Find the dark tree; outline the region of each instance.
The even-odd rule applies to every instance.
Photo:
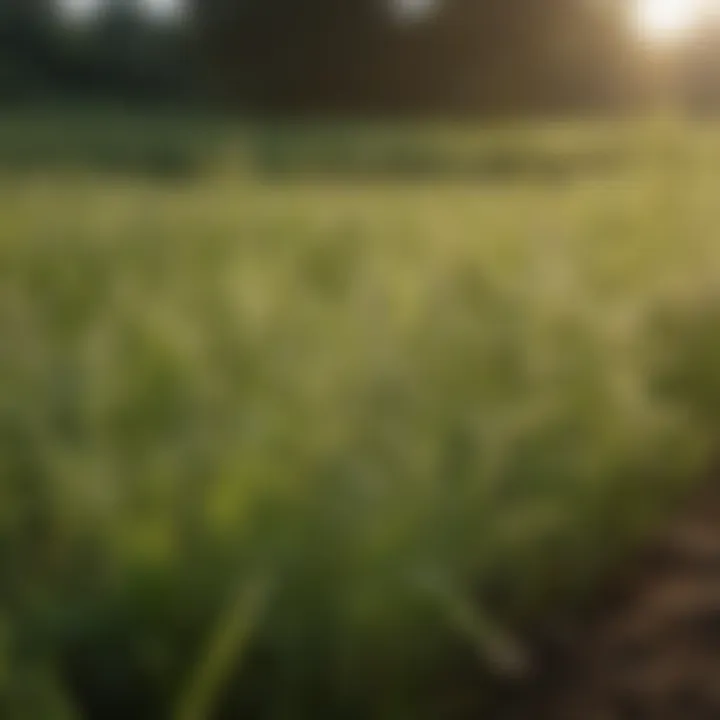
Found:
[[[181,24],[151,22],[144,14],[140,3],[114,0],[106,5],[106,10],[93,20],[79,24],[68,23],[60,14],[55,0],[0,0],[0,102],[52,100],[72,101],[93,99],[133,101],[153,104],[163,100],[187,99],[196,88],[189,48],[189,28]]]
[[[410,23],[392,12],[390,0],[198,0],[196,9],[202,57],[213,85],[248,109],[280,113],[441,113],[513,112],[625,103],[638,86],[632,80],[637,65],[625,9],[615,0],[438,0],[437,11]]]

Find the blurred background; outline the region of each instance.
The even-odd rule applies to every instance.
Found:
[[[720,205],[717,201],[720,150],[720,2],[708,0],[0,0],[0,717],[15,720],[443,719],[720,718],[720,654],[716,648],[720,503],[715,486],[720,404]]]
[[[3,57],[2,99],[5,104],[34,101],[141,103],[157,105],[217,100],[248,113],[329,115],[416,114],[433,115],[626,110],[646,104],[662,83],[684,105],[699,110],[717,105],[719,12],[712,0],[632,0],[552,0],[541,5],[533,0],[513,0],[507,3],[460,0],[370,0],[343,6],[329,0],[255,2],[234,0],[2,0]]]

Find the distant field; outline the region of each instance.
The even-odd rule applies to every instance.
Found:
[[[485,679],[520,671],[525,630],[559,609],[576,607],[613,563],[648,531],[703,472],[710,459],[720,414],[720,276],[719,129],[659,125],[550,126],[533,129],[452,128],[236,129],[227,121],[116,119],[108,115],[0,119],[0,716],[15,718],[388,718],[464,718],[479,709]],[[473,679],[470,696],[453,669],[458,659]]]

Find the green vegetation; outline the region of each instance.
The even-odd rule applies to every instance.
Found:
[[[116,139],[99,139],[85,162],[57,161],[52,172],[40,172],[28,124],[5,120],[0,133],[0,715],[21,720],[89,718],[440,718],[463,717],[456,658],[471,675],[473,702],[480,703],[484,680],[522,668],[525,631],[560,608],[576,608],[604,572],[657,522],[707,465],[720,416],[720,341],[716,332],[720,262],[716,167],[720,146],[714,129],[618,126],[416,131],[400,155],[426,158],[423,174],[402,181],[388,169],[404,130],[341,133],[330,162],[315,167],[296,160],[318,138],[310,130],[232,133],[226,126],[171,133],[179,159],[203,157],[183,182],[166,183],[134,166],[113,175]],[[363,173],[340,155],[358,143],[375,159]],[[255,172],[279,146],[270,167],[304,172],[270,182]],[[503,173],[455,174],[451,154],[479,171],[506,157]],[[23,141],[32,173],[21,174]]]

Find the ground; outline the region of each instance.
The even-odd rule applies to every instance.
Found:
[[[533,681],[514,685],[498,704],[496,715],[500,718],[556,720],[707,720],[720,717],[720,480],[715,472],[678,510],[668,527],[658,531],[645,547],[611,576],[592,600],[592,610],[565,628],[565,635],[539,648]]]

